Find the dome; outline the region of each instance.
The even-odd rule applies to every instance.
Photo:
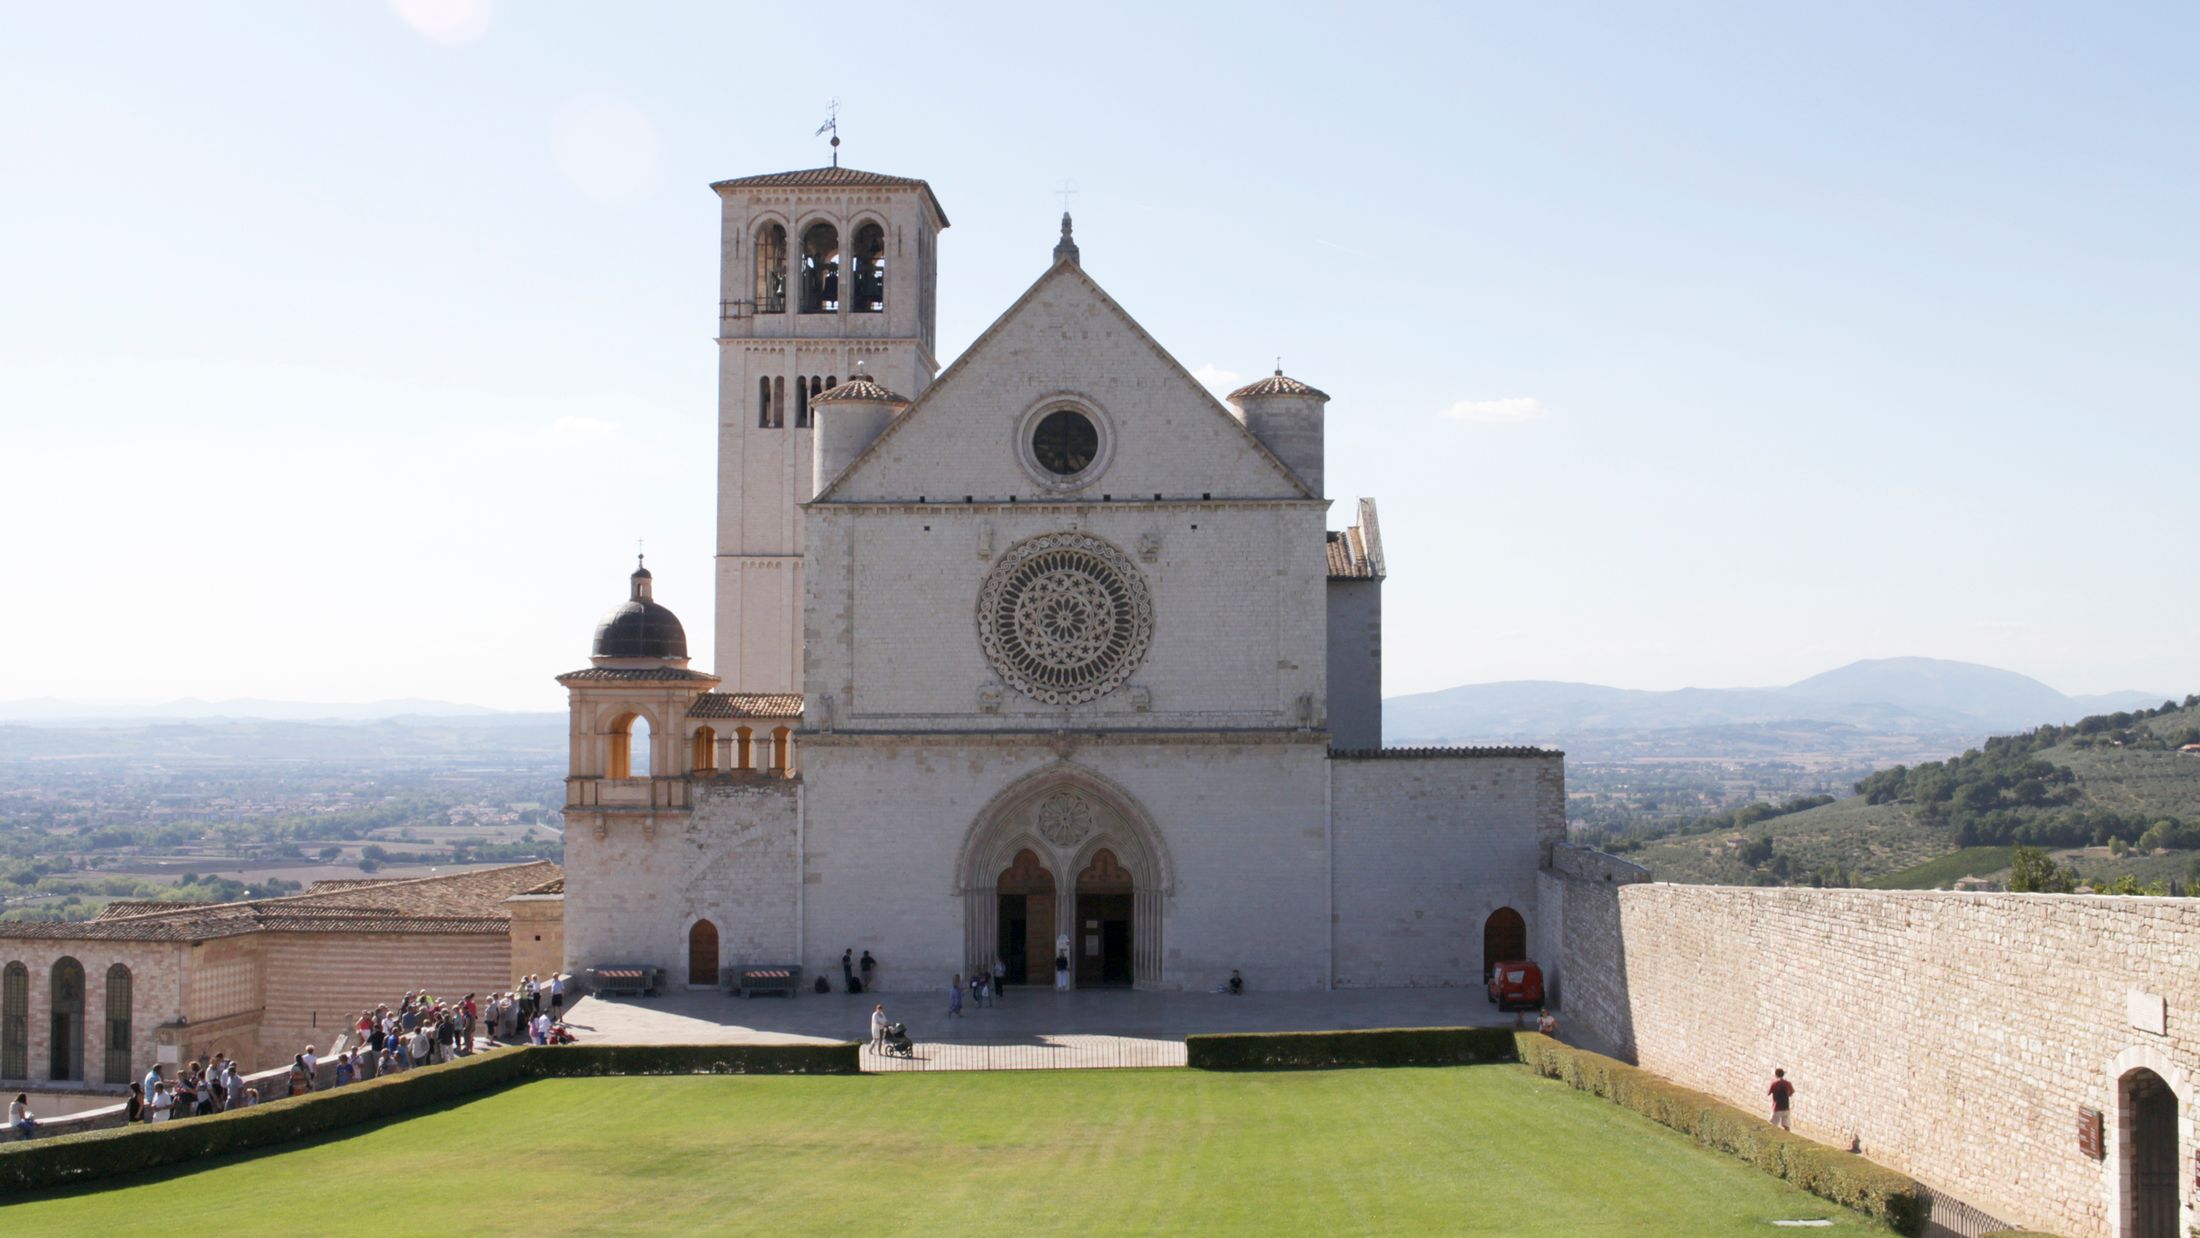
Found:
[[[683,625],[669,609],[651,599],[651,573],[639,565],[631,577],[631,592],[629,600],[608,612],[598,624],[594,637],[593,656],[597,658],[650,658],[686,660],[688,656]]]

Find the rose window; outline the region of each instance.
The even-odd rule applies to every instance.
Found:
[[[1063,705],[1089,702],[1119,688],[1142,660],[1151,639],[1152,605],[1143,581],[1124,554],[1106,542],[1083,534],[1065,533],[1032,538],[1010,549],[987,577],[979,601],[979,638],[988,661],[1006,683],[1042,703]]]

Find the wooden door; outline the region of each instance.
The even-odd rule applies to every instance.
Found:
[[[692,985],[717,985],[719,977],[719,934],[714,924],[707,919],[697,921],[691,928],[689,936],[689,965],[688,983]]]

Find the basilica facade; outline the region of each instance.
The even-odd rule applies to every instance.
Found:
[[[710,673],[692,667],[684,629],[641,568],[598,629],[589,665],[561,676],[572,705],[564,928],[569,969],[644,963],[700,986],[736,964],[794,963],[836,979],[844,950],[874,955],[885,990],[933,989],[1000,958],[1015,983],[1051,983],[1061,955],[1077,988],[1206,989],[1237,971],[1260,989],[1477,984],[1487,963],[1535,952],[1538,865],[1565,830],[1562,758],[1537,749],[1383,749],[1380,716],[1382,537],[1373,500],[1359,499],[1335,531],[1322,478],[1328,395],[1278,372],[1217,401],[1085,271],[1068,215],[1036,281],[942,372],[935,357],[936,244],[948,218],[925,181],[836,167],[732,179],[715,185],[722,209],[716,620]]]

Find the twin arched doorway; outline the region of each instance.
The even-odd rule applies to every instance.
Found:
[[[1072,983],[1081,988],[1153,985],[1161,983],[1163,912],[1170,882],[1168,857],[1150,820],[1129,796],[1092,772],[1069,766],[1029,778],[997,796],[972,826],[959,860],[958,886],[964,896],[966,951],[972,970],[989,969],[996,955],[1004,964],[1010,984],[1052,985],[1057,951],[1066,947]]]

